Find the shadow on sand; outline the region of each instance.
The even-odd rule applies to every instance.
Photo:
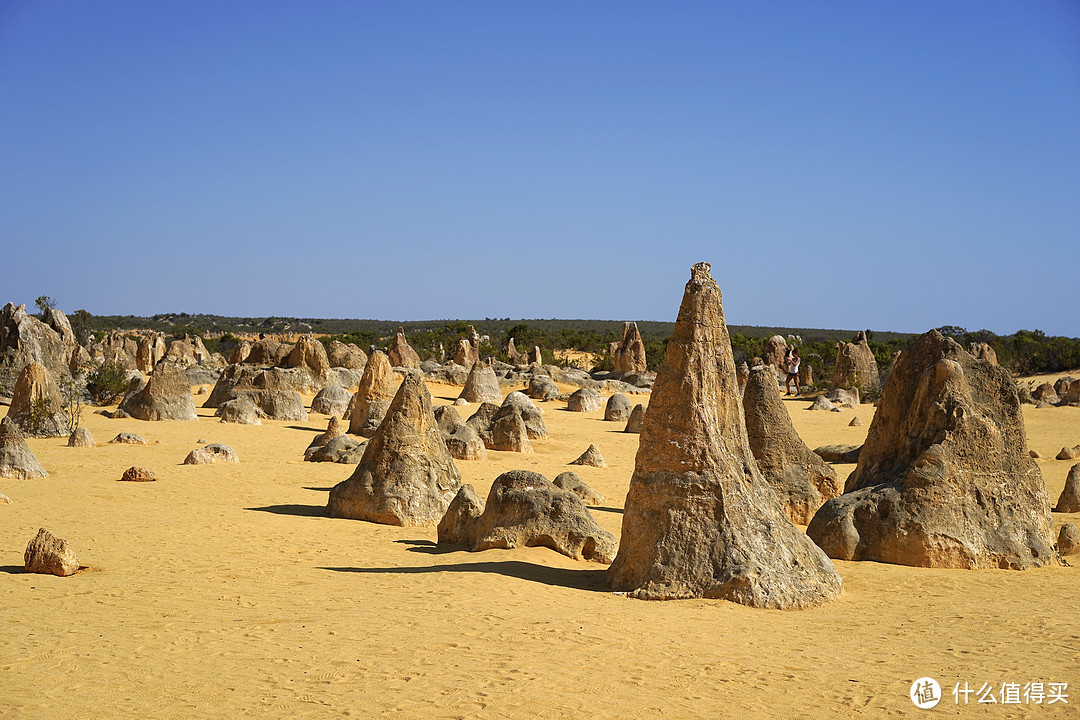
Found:
[[[435,565],[423,567],[321,567],[321,569],[337,572],[369,574],[416,574],[450,572],[483,573],[492,573],[548,585],[595,592],[611,592],[604,577],[605,569],[579,570],[549,567],[518,561],[487,561],[472,563]]]
[[[287,429],[291,429],[310,432],[315,433],[320,433],[325,431],[326,427],[310,427],[294,425],[285,426]]]
[[[310,487],[306,486],[302,489],[318,492],[330,492],[333,488],[333,486],[327,487]]]
[[[245,508],[245,510],[264,512],[282,515],[290,515],[304,517],[327,517],[327,509],[325,505],[284,504],[261,507],[253,507]]]
[[[599,511],[612,513],[623,514],[624,510],[621,508],[614,507],[592,506],[588,506],[588,509],[590,512],[595,511]]]
[[[22,574],[26,573],[24,566],[0,566],[0,573],[15,574]]]

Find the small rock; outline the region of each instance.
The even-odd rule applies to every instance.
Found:
[[[200,438],[196,440],[196,443],[202,444],[206,444],[209,443],[209,440],[205,438]]]
[[[131,482],[155,482],[156,478],[151,470],[137,466],[132,466],[124,472],[120,480]]]
[[[603,505],[606,501],[605,497],[591,488],[590,486],[580,479],[578,475],[572,471],[566,471],[557,476],[552,483],[557,487],[572,492],[580,497],[585,504],[595,506]]]
[[[628,421],[632,411],[632,405],[627,396],[622,393],[614,393],[608,400],[605,407],[604,421],[609,421],[624,422]]]
[[[1073,460],[1080,456],[1080,444],[1072,447],[1063,447],[1056,457],[1057,460]]]
[[[44,528],[40,528],[34,539],[29,542],[24,554],[24,567],[27,572],[45,574],[51,574],[63,577],[73,575],[79,568],[79,562],[77,556],[70,548],[66,540],[57,537]]]
[[[1030,457],[1034,459],[1039,459],[1043,456],[1037,451],[1033,449],[1032,448],[1029,452]]]
[[[119,434],[110,442],[115,443],[127,444],[148,445],[149,443],[146,439],[134,433],[127,432],[123,432]]]
[[[94,447],[95,445],[92,435],[88,429],[84,427],[79,427],[69,435],[67,447]]]
[[[186,465],[191,465],[212,464],[217,462],[236,463],[240,462],[234,450],[230,447],[224,444],[214,443],[191,451],[182,463]]]
[[[860,418],[856,416],[849,422],[849,426],[854,427],[860,427],[864,425],[864,423]]]
[[[835,408],[834,404],[824,396],[820,396],[813,401],[813,403],[806,409],[811,410],[834,410]]]
[[[1060,555],[1063,556],[1074,554],[1080,552],[1080,529],[1074,523],[1066,523],[1061,526],[1057,542],[1057,548]]]
[[[860,451],[863,446],[837,444],[833,445],[822,446],[814,449],[813,452],[827,462],[840,463],[857,463]]]
[[[12,504],[12,502],[10,498],[5,495],[1,494],[0,495],[0,505],[3,505]]]
[[[607,466],[599,450],[595,444],[591,444],[583,454],[568,464],[580,465],[584,465],[602,468]]]

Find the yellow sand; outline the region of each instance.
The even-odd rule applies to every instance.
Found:
[[[914,715],[907,689],[915,678],[932,675],[946,690],[937,712],[957,713],[951,693],[954,683],[1069,682],[1070,706],[967,706],[965,716],[1064,718],[1080,704],[1079,562],[1023,572],[929,570],[864,562],[835,564],[845,583],[844,597],[820,608],[789,612],[757,610],[722,601],[643,602],[606,592],[600,565],[576,562],[544,548],[474,553],[437,548],[435,528],[397,528],[322,516],[329,487],[349,476],[351,465],[302,463],[303,450],[328,418],[247,426],[221,424],[201,408],[199,422],[155,422],[84,416],[99,446],[92,449],[66,448],[64,439],[31,440],[31,447],[51,475],[48,479],[0,482],[13,504],[0,506],[0,718],[369,718],[715,718],[876,717]],[[495,476],[511,468],[534,469],[552,478],[591,443],[597,443],[609,468],[572,468],[609,501],[592,512],[601,525],[617,535],[638,439],[596,413],[575,414],[552,402],[542,404],[552,437],[529,456],[489,451],[488,461],[457,463],[464,477],[484,495]],[[70,541],[86,568],[68,579],[22,573],[22,551],[41,525]],[[853,412],[809,412],[807,399],[787,402],[797,428],[809,445],[862,441],[873,413],[868,405],[857,410],[867,425],[848,428]],[[1080,408],[1025,409],[1031,446],[1046,453],[1080,441]],[[182,466],[180,461],[202,440],[230,444],[239,454],[240,465]],[[1070,463],[1041,460],[1052,501],[1057,499]],[[142,485],[116,481],[133,463],[151,468],[160,480]],[[123,430],[137,432],[155,443],[145,447],[103,444]],[[432,384],[436,405],[451,402],[460,389]],[[1055,516],[1055,527],[1080,516]]]

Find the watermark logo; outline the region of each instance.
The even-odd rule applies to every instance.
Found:
[[[940,701],[942,696],[940,686],[935,679],[928,677],[923,677],[916,680],[911,686],[909,693],[912,702],[920,709],[929,709],[935,707]]]

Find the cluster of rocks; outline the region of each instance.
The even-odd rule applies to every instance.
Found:
[[[1040,408],[1055,406],[1067,406],[1080,407],[1080,379],[1068,376],[1060,378],[1054,383],[1045,382],[1032,389],[1024,389],[1028,391],[1023,394],[1023,400]]]
[[[275,367],[263,370],[238,364],[229,366],[221,375],[207,399],[203,404],[203,408],[215,408],[222,421],[245,424],[259,424],[263,418],[294,421],[307,419],[307,411],[300,393],[291,381],[290,371]]]
[[[477,434],[487,449],[500,451],[532,453],[531,440],[546,440],[549,436],[542,412],[536,406],[523,392],[515,391],[507,395],[499,406],[493,403],[482,403],[466,422]]]

